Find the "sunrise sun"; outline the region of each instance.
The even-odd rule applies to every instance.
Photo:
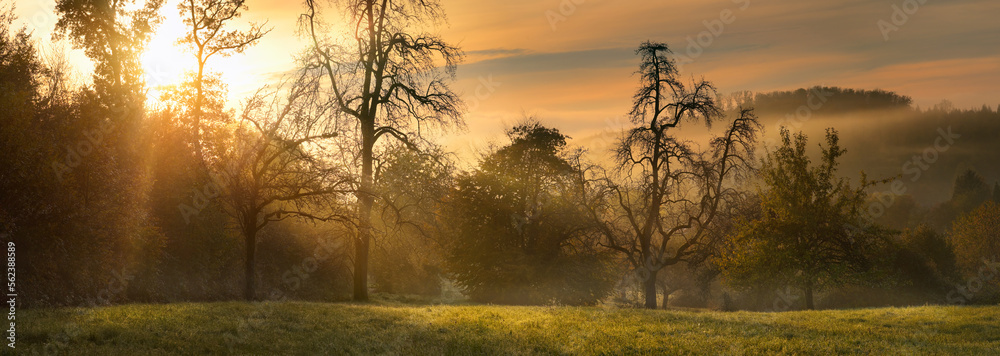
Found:
[[[181,82],[185,71],[190,71],[195,67],[194,58],[178,40],[184,36],[186,27],[176,12],[165,12],[163,21],[147,46],[141,57],[141,61],[146,83],[150,90],[148,97],[153,100],[158,100],[159,92],[164,86],[175,85]]]

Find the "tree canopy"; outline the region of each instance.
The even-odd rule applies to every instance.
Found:
[[[507,131],[510,144],[500,148],[486,156],[475,171],[459,176],[443,216],[448,216],[449,236],[448,267],[457,281],[476,301],[521,304],[543,304],[554,302],[565,304],[592,304],[604,297],[612,287],[613,277],[608,272],[608,255],[594,248],[595,231],[587,219],[586,211],[580,207],[576,184],[577,168],[570,153],[565,151],[566,137],[557,130],[543,126],[536,121],[527,121]]]
[[[887,242],[887,232],[868,222],[864,211],[867,194],[864,190],[877,182],[868,181],[863,173],[859,185],[854,187],[845,179],[837,176],[837,162],[846,152],[839,144],[838,133],[832,129],[827,130],[826,146],[822,148],[820,164],[813,165],[807,153],[807,137],[801,133],[792,136],[786,128],[780,132],[782,143],[762,161],[760,172],[760,213],[744,222],[735,236],[735,249],[721,258],[721,265],[727,280],[733,285],[743,287],[762,285],[775,281],[796,287],[805,292],[806,309],[814,309],[814,292],[851,282],[867,281],[876,270],[877,258]]]

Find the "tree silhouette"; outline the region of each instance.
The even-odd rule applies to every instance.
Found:
[[[339,45],[325,40],[320,32],[322,25],[316,0],[306,0],[306,12],[301,19],[302,26],[311,42],[311,55],[308,59],[309,68],[316,69],[329,80],[330,97],[335,107],[354,123],[359,143],[360,186],[356,193],[359,231],[355,242],[354,277],[354,300],[363,301],[368,299],[368,259],[372,233],[371,215],[375,197],[373,168],[376,144],[385,136],[391,137],[415,148],[428,126],[461,125],[462,100],[448,87],[447,79],[454,79],[456,65],[462,58],[462,52],[436,35],[419,32],[426,24],[443,19],[444,15],[439,2],[434,0],[409,1],[405,0],[352,0],[339,2],[352,29],[345,44]]]
[[[240,16],[240,10],[246,10],[245,0],[186,0],[178,5],[178,10],[188,28],[187,34],[179,41],[192,47],[197,61],[197,71],[193,80],[196,92],[193,105],[192,122],[194,133],[193,138],[197,156],[204,162],[201,139],[204,94],[203,89],[206,64],[212,56],[217,55],[225,57],[235,53],[241,53],[247,48],[257,42],[271,30],[263,30],[264,24],[256,24],[252,23],[248,31],[228,30],[223,29],[227,23]]]
[[[148,0],[140,7],[133,6],[134,0],[57,0],[56,11],[60,16],[55,28],[54,37],[68,37],[76,47],[83,48],[85,54],[95,61],[94,79],[96,90],[101,96],[101,100],[109,105],[123,105],[131,98],[142,98],[143,74],[139,58],[155,27],[162,18],[157,14],[164,0]],[[127,109],[138,111],[139,107]]]
[[[336,137],[336,133],[326,132],[324,123],[325,109],[316,105],[315,94],[319,82],[304,75],[292,87],[282,103],[277,94],[267,95],[260,93],[248,100],[240,117],[240,122],[224,152],[214,167],[219,174],[221,198],[227,212],[238,222],[246,247],[244,299],[252,301],[255,297],[255,265],[257,233],[271,222],[294,218],[313,220],[350,222],[345,212],[330,208],[344,205],[330,202],[341,194],[351,191],[352,182],[334,167],[329,167],[313,155],[317,148],[308,146],[318,144],[323,140]]]
[[[723,112],[716,101],[717,93],[711,83],[703,80],[687,85],[680,82],[675,64],[669,57],[670,49],[663,43],[644,42],[635,52],[642,57],[639,71],[640,87],[635,95],[630,117],[635,126],[628,131],[617,146],[617,171],[620,183],[608,178],[597,179],[605,184],[601,193],[588,198],[586,205],[590,207],[593,218],[599,223],[607,247],[624,255],[642,279],[646,308],[655,309],[657,272],[662,268],[697,257],[714,243],[709,232],[715,219],[728,209],[727,202],[738,196],[737,192],[726,183],[745,174],[751,168],[746,164],[752,156],[752,147],[760,125],[750,109],[740,109],[722,136],[712,139],[709,152],[697,152],[690,144],[673,135],[670,131],[685,121],[711,123],[722,118]],[[600,201],[612,201],[610,205]]]

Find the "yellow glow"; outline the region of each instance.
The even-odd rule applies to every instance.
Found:
[[[180,84],[185,79],[186,73],[197,71],[197,60],[189,47],[176,43],[188,30],[177,10],[177,0],[168,1],[164,5],[161,13],[163,19],[154,34],[141,58],[146,84],[149,89],[147,97],[152,103],[157,102],[165,86]],[[278,63],[284,66],[273,65],[273,57],[284,57],[288,55],[284,48],[289,42],[289,37],[295,38],[292,34],[284,34],[285,38],[276,38],[273,33],[264,40],[274,42],[265,48],[250,47],[245,53],[226,56],[218,54],[210,58],[205,69],[205,75],[212,73],[220,76],[229,89],[229,105],[237,104],[241,98],[251,93],[261,85],[268,84],[266,74],[283,69],[292,63]],[[267,17],[254,16],[250,14],[244,16],[230,24],[235,29],[243,30],[247,28],[247,22],[252,21],[261,22],[268,21]],[[283,49],[275,52],[274,47],[279,47]]]
[[[159,100],[160,89],[164,86],[179,84],[185,71],[193,70],[196,65],[196,61],[191,53],[176,42],[184,35],[186,29],[184,25],[176,11],[163,11],[164,19],[157,29],[146,50],[141,57],[146,83],[150,90],[148,98],[152,100]],[[164,6],[169,9],[174,8],[169,4]]]

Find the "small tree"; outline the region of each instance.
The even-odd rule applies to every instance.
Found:
[[[885,246],[887,233],[875,225],[868,223],[864,213],[866,197],[865,189],[876,183],[870,181],[862,174],[860,186],[853,189],[845,178],[837,178],[837,161],[846,151],[840,147],[837,132],[831,128],[827,132],[827,147],[822,149],[822,162],[814,167],[806,152],[807,138],[801,133],[795,135],[793,140],[786,128],[779,133],[783,144],[764,159],[761,170],[760,211],[758,215],[744,222],[743,228],[737,230],[734,238],[736,250],[728,251],[719,261],[728,282],[737,287],[750,287],[774,281],[798,287],[805,293],[806,309],[814,309],[814,293],[830,287],[863,280],[874,272],[873,257]]]
[[[907,228],[900,233],[892,265],[895,269],[895,279],[901,284],[912,287],[918,291],[943,290],[949,288],[947,281],[960,279],[959,278],[953,246],[949,243],[946,236],[937,232],[927,225],[923,224],[913,228]]]

